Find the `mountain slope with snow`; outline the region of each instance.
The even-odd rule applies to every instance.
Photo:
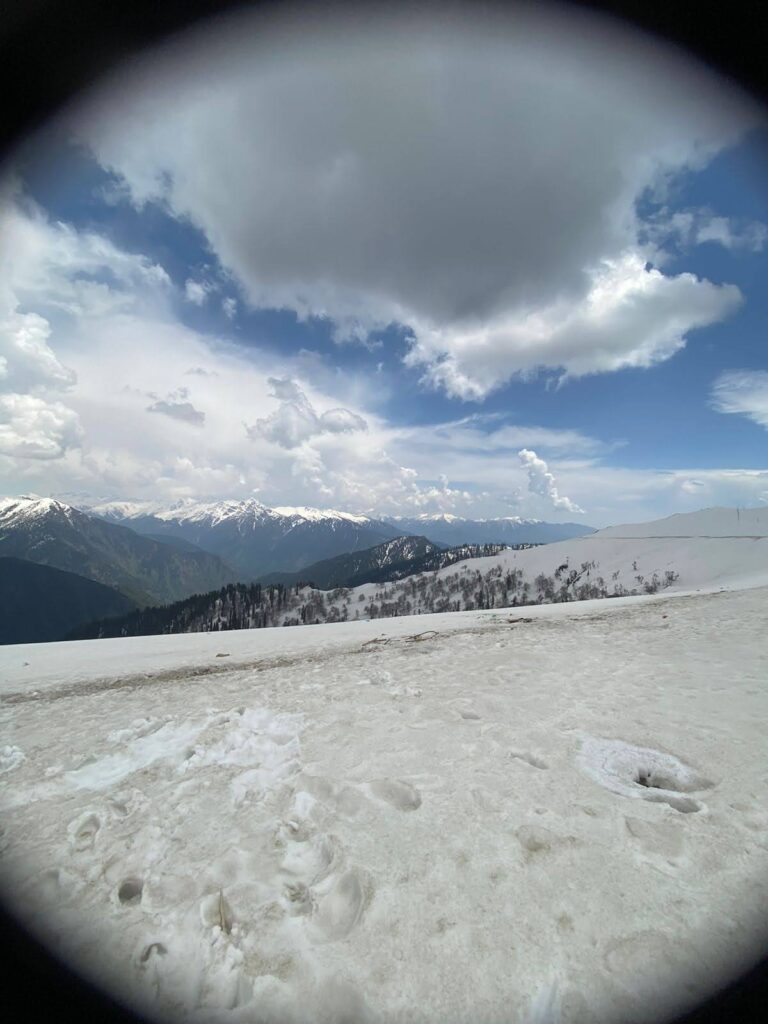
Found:
[[[271,573],[262,578],[261,583],[279,582],[289,585],[309,580],[313,586],[324,590],[355,585],[351,580],[361,575],[365,577],[396,565],[415,563],[425,556],[443,550],[422,536],[406,536],[396,538],[362,551],[345,554],[311,564],[294,573]]]
[[[440,571],[428,580],[404,580],[379,589],[372,585],[359,588],[352,600],[360,597],[391,605],[410,600],[414,610],[430,611],[536,603],[540,601],[562,601],[664,590],[679,591],[768,585],[768,509],[726,509],[701,510],[648,523],[607,528],[586,537],[520,550],[506,550],[496,556],[459,563]]]
[[[756,508],[736,508],[714,507],[690,513],[675,514],[665,518],[648,522],[618,525],[602,529],[595,535],[601,538],[671,537],[690,538],[762,538],[768,535],[768,507]]]

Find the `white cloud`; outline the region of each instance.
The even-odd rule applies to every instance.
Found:
[[[294,448],[316,435],[327,433],[336,434],[367,430],[367,423],[363,417],[347,409],[334,407],[319,415],[298,385],[294,380],[269,377],[268,382],[272,388],[273,397],[279,401],[279,407],[268,416],[257,420],[253,425],[247,428],[248,435],[253,438],[259,436],[286,448]]]
[[[711,399],[713,407],[720,412],[744,415],[759,425],[768,428],[768,372],[760,370],[726,371],[719,376],[713,385]]]
[[[574,514],[584,514],[584,510],[577,505],[567,497],[559,495],[554,476],[548,469],[547,463],[531,450],[521,449],[518,454],[520,459],[528,474],[528,487],[531,492],[546,498],[551,502],[554,508],[561,509]]]
[[[759,222],[751,222],[742,227],[738,227],[730,220],[724,217],[712,216],[697,226],[696,235],[696,243],[716,242],[729,249],[744,248],[757,252],[762,250],[768,237],[768,230],[765,225]]]
[[[670,213],[669,209],[664,208],[646,226],[648,235],[660,249],[655,255],[663,262],[665,258],[663,247],[670,239],[677,240],[683,247],[710,242],[717,243],[730,250],[762,251],[768,238],[768,227],[760,222],[715,215],[709,208],[681,210]]]
[[[207,296],[209,290],[201,283],[188,278],[185,284],[185,298],[189,301],[198,306],[202,306]]]
[[[58,401],[51,402],[32,395],[14,394],[0,395],[0,454],[23,459],[47,460],[60,458],[67,448],[78,444],[83,434],[76,413]]]
[[[225,297],[222,301],[222,309],[227,318],[231,320],[236,316],[238,307],[237,300],[232,297]]]
[[[416,331],[418,340],[406,359],[411,365],[426,364],[428,380],[443,387],[449,394],[464,398],[480,398],[515,373],[529,373],[544,367],[562,367],[570,377],[631,367],[649,367],[670,357],[685,345],[687,332],[720,320],[741,303],[740,289],[730,285],[717,286],[686,273],[671,278],[652,268],[646,269],[644,259],[635,252],[625,252],[617,261],[607,261],[592,277],[590,288],[582,302],[561,301],[521,316],[491,321],[471,331],[436,332],[425,329]]]
[[[699,168],[763,117],[708,71],[685,63],[680,54],[583,15],[574,20],[526,6],[508,24],[487,13],[429,21],[402,12],[337,28],[332,19],[299,34],[238,21],[223,30],[228,43],[212,46],[214,29],[173,51],[163,67],[147,58],[132,72],[127,70],[69,119],[72,127],[127,184],[136,205],[155,199],[198,226],[251,305],[332,318],[337,338],[366,340],[370,331],[395,321],[410,326],[415,338],[411,363],[423,363],[427,380],[465,398],[482,396],[512,375],[552,366],[576,375],[652,365],[678,352],[690,331],[728,316],[740,299],[737,288],[644,268],[653,246],[644,241],[636,206],[639,196],[684,170]]]
[[[184,292],[184,298],[189,302],[198,306],[202,306],[210,294],[218,290],[218,284],[210,280],[197,280],[189,278],[185,281]],[[227,303],[231,300],[224,299],[222,303],[222,307],[227,316],[231,316]]]
[[[61,363],[48,344],[51,331],[49,322],[43,317],[35,313],[23,313],[6,310],[5,315],[0,315],[0,391],[36,392],[47,389],[63,390],[71,387],[76,379],[73,371]]]
[[[120,312],[135,306],[137,294],[142,294],[148,301],[153,294],[161,301],[171,282],[164,269],[143,255],[128,253],[117,248],[107,238],[90,231],[78,231],[68,224],[50,221],[42,209],[23,195],[17,181],[0,181],[0,308],[5,312],[37,304],[39,314],[45,317],[63,313],[72,316],[97,316]]]

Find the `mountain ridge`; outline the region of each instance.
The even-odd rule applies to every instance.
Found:
[[[234,577],[233,570],[219,558],[205,551],[191,552],[141,536],[126,526],[107,522],[55,499],[25,496],[21,498],[0,499],[0,555],[19,558],[73,573],[117,589],[138,605],[174,600],[230,582]]]
[[[272,509],[254,499],[211,502],[183,501],[171,506],[137,502],[103,502],[89,506],[92,514],[111,522],[124,524],[139,534],[160,537],[177,537],[219,557],[234,568],[236,578],[249,582],[272,572],[292,572],[327,558],[369,548],[404,533],[386,522],[357,514],[303,507],[280,506]]]

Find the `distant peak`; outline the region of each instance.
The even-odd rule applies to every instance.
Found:
[[[33,495],[23,495],[23,496],[0,499],[0,518],[7,522],[37,519],[53,514],[71,516],[76,510],[71,506],[56,499],[41,497]]]
[[[366,516],[329,509],[320,509],[309,507],[276,506],[270,510],[280,516],[301,518],[307,521],[344,520],[359,523],[366,523],[370,519]]]

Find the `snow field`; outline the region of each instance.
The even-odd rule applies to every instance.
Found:
[[[1,702],[0,883],[19,916],[70,961],[122,997],[167,1019],[228,1021],[649,1021],[686,1007],[758,955],[767,937],[762,911],[768,895],[768,814],[765,809],[768,648],[764,636],[765,591],[526,608],[524,622],[496,613],[427,616],[417,626],[437,632],[413,641],[414,619],[238,634],[151,638],[159,668],[140,677],[130,659],[142,642],[104,641],[3,651],[12,675]],[[33,693],[21,662],[38,656],[43,681]],[[389,643],[364,643],[384,633]]]

